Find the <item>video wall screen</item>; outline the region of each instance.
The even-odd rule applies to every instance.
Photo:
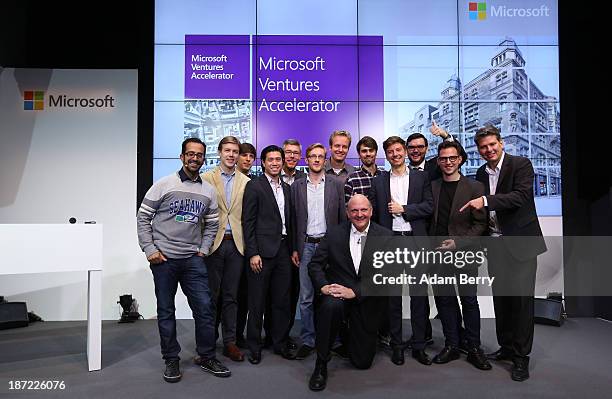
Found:
[[[471,177],[483,162],[472,140],[476,129],[490,123],[501,129],[507,153],[530,157],[535,169],[534,191],[539,216],[561,215],[560,121],[557,1],[500,0],[479,2],[448,0],[425,1],[408,0],[192,0],[184,1],[156,0],[155,13],[155,65],[154,180],[179,169],[180,142],[188,137],[199,137],[209,146],[205,169],[218,165],[216,150],[220,138],[231,134],[259,149],[294,137],[305,147],[314,142],[326,144],[332,130],[349,130],[355,144],[361,136],[372,136],[380,143],[391,134],[405,138],[416,131],[425,134],[430,141],[429,156],[434,156],[440,139],[428,133],[433,120],[448,130],[463,144],[469,156],[462,172]],[[356,166],[360,163],[353,144],[348,162]],[[384,159],[381,147],[378,157]]]

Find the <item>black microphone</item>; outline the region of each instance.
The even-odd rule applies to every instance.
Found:
[[[71,224],[75,224],[77,220],[76,218],[72,217],[69,218],[69,223]]]

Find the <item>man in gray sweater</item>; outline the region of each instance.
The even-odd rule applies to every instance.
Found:
[[[137,218],[139,243],[149,262],[153,274],[157,304],[157,314],[162,356],[166,364],[164,379],[168,382],[178,382],[182,377],[179,366],[179,353],[181,349],[176,337],[175,297],[179,282],[188,300],[195,321],[196,347],[202,369],[216,376],[227,377],[231,372],[215,358],[215,319],[208,281],[208,272],[203,257],[208,255],[219,226],[218,207],[214,188],[200,178],[199,171],[204,161],[206,145],[198,138],[188,138],[183,143],[180,158],[183,165],[179,171],[157,181],[147,192],[138,212]]]

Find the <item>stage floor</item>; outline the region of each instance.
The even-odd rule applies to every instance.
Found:
[[[247,362],[235,363],[222,356],[219,349],[218,356],[232,371],[231,378],[217,378],[202,371],[192,363],[194,348],[193,321],[184,319],[178,322],[178,338],[183,350],[181,354],[182,381],[176,384],[165,383],[161,377],[164,367],[159,350],[159,339],[155,320],[142,320],[132,324],[120,324],[111,321],[103,322],[102,371],[88,373],[86,358],[86,322],[52,322],[36,323],[26,328],[0,331],[0,397],[122,398],[131,399],[181,397],[226,399],[285,398],[360,398],[485,398],[526,397],[558,399],[563,398],[609,398],[612,391],[612,323],[592,318],[568,319],[562,328],[536,325],[529,380],[520,384],[510,379],[510,364],[494,362],[492,371],[478,371],[464,359],[442,365],[422,366],[407,354],[405,365],[399,366],[392,365],[388,353],[379,350],[371,370],[354,370],[348,361],[335,357],[330,361],[328,385],[323,394],[309,391],[307,383],[315,361],[314,355],[303,361],[287,361],[265,350],[261,364],[254,366]],[[49,391],[36,390],[10,391],[10,380],[64,381],[65,389]],[[482,340],[485,351],[496,349],[493,319],[484,319],[482,325]],[[432,357],[444,345],[439,320],[433,320],[435,345],[427,349]],[[404,320],[404,336],[410,335],[409,320]]]

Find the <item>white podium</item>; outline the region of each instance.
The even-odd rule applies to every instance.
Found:
[[[2,266],[0,274],[17,274],[83,271],[88,271],[88,301],[87,354],[89,371],[101,370],[101,316],[102,254],[103,231],[102,225],[66,224],[0,224],[0,252],[2,256]]]

